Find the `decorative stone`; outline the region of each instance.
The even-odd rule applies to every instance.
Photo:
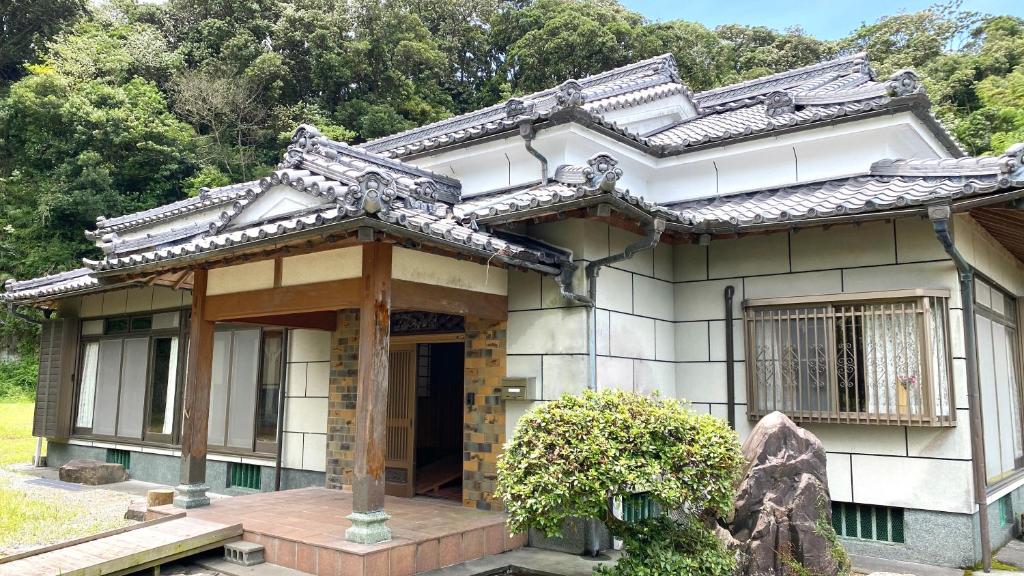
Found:
[[[346,540],[360,544],[371,545],[389,541],[392,536],[391,531],[385,524],[391,517],[385,512],[381,510],[368,513],[362,513],[354,512],[345,518],[353,523],[345,532]]]
[[[725,530],[719,530],[719,534],[729,547],[738,551],[737,574],[773,574],[779,576],[795,576],[799,574],[814,574],[820,576],[836,576],[848,563],[848,557],[836,542],[831,523],[831,503],[828,491],[825,450],[820,441],[810,432],[797,426],[781,412],[773,412],[762,419],[753,429],[742,448],[747,463],[737,487],[737,500]]]
[[[127,480],[128,476],[121,464],[110,463],[89,459],[74,459],[61,466],[58,473],[60,481],[89,485],[103,485]]]
[[[183,484],[176,487],[176,495],[173,499],[173,504],[175,507],[189,509],[210,505],[210,500],[206,493],[210,488],[204,484]]]

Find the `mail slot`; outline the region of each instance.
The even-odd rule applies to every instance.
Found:
[[[504,400],[525,400],[531,397],[530,394],[534,388],[535,378],[510,377],[502,380],[501,398]]]

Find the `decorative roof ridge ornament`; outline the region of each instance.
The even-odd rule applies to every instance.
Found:
[[[924,93],[925,89],[923,84],[914,70],[904,69],[898,71],[891,75],[885,84],[888,95],[892,97],[898,97],[909,96],[915,94]]]
[[[1015,181],[1024,181],[1024,143],[1019,143],[1009,147],[1004,153],[998,156],[949,158],[915,159],[883,159],[875,162],[871,165],[870,176],[932,177],[988,176]]]
[[[523,99],[514,97],[506,101],[505,106],[505,114],[507,119],[513,119],[518,117],[532,114],[534,108],[534,104]]]
[[[582,84],[577,80],[573,79],[569,79],[558,86],[555,95],[556,102],[559,107],[565,108],[582,106],[585,101]]]
[[[785,114],[794,112],[796,108],[796,103],[793,94],[784,90],[770,92],[765,98],[764,102],[767,116],[772,117],[776,117]]]
[[[564,164],[557,167],[551,179],[563,184],[588,187],[592,189],[598,189],[605,192],[613,190],[617,181],[621,178],[623,173],[622,169],[617,167],[618,161],[613,157],[605,153],[598,153],[587,160],[587,165],[580,165]]]
[[[391,202],[395,199],[397,194],[394,185],[394,180],[386,173],[373,169],[368,169],[356,178],[357,184],[351,185],[343,196],[338,199],[347,206],[355,207],[368,214],[385,214],[389,211]]]
[[[614,190],[616,183],[621,177],[623,173],[622,169],[617,167],[618,161],[610,155],[605,153],[597,153],[587,160],[588,168],[583,172],[588,178],[590,186],[606,192]]]

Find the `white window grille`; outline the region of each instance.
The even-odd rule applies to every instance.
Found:
[[[915,290],[811,297],[750,300],[745,303],[747,358],[748,416],[755,420],[773,411],[780,411],[797,421],[926,426],[955,426],[948,333],[948,291]]]

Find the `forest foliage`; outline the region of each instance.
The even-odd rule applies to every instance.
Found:
[[[0,278],[25,278],[78,266],[82,257],[97,255],[81,231],[95,227],[96,216],[128,213],[195,194],[201,188],[258,178],[274,167],[291,130],[300,122],[314,123],[331,138],[359,142],[458,114],[575,78],[667,52],[675,54],[684,81],[694,92],[807,64],[865,49],[880,75],[911,67],[924,77],[936,114],[971,154],[997,152],[1024,137],[1024,19],[966,12],[956,2],[863,24],[838,41],[818,40],[797,28],[782,30],[732,24],[712,29],[684,19],[653,22],[611,0],[169,0],[157,4],[126,0],[9,0],[0,5]],[[16,324],[3,321],[0,331]]]

